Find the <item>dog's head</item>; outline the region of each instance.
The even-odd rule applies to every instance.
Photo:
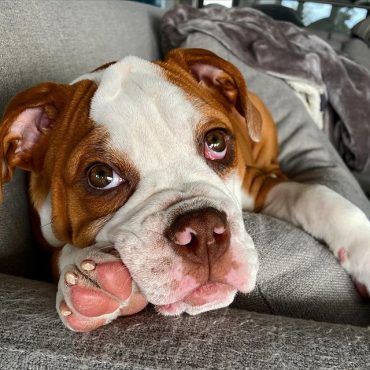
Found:
[[[242,190],[245,167],[251,157],[250,146],[260,138],[261,118],[249,99],[245,83],[240,73],[234,66],[210,52],[199,49],[175,49],[161,62],[150,62],[134,57],[127,57],[105,68],[83,76],[70,85],[44,83],[19,94],[10,103],[5,114],[0,133],[2,148],[1,168],[3,181],[9,181],[16,166],[32,172],[30,190],[33,203],[40,216],[43,234],[50,245],[59,246],[69,243],[82,248],[100,242],[113,244],[146,298],[163,314],[196,313],[230,304],[237,291],[248,292],[254,288],[257,269],[257,256],[251,239],[245,231],[242,216],[242,204],[251,206],[253,202]]]

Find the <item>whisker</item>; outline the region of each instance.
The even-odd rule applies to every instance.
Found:
[[[52,221],[46,224],[42,225],[41,224],[41,228],[43,228],[53,223],[52,222]]]
[[[40,228],[43,228],[50,225],[54,222],[55,218],[56,217],[53,217],[50,222],[40,226],[42,227]]]

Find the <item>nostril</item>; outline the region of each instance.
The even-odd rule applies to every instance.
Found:
[[[186,245],[190,244],[192,240],[197,234],[192,228],[188,227],[184,229],[186,230],[176,232],[175,234],[175,238],[174,240],[175,244],[180,245]]]
[[[214,228],[214,233],[220,235],[224,233],[225,231],[225,227],[223,226],[219,226]]]
[[[177,253],[196,263],[205,263],[211,259],[214,260],[225,253],[229,245],[230,239],[230,230],[226,215],[214,208],[209,207],[188,211],[178,215],[173,220],[163,235],[169,240],[175,251]]]

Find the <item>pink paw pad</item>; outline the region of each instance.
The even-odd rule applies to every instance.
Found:
[[[127,306],[120,309],[120,311],[121,315],[126,316],[135,314],[143,310],[148,304],[148,302],[144,296],[140,293],[133,293],[132,297],[130,299],[130,304]]]
[[[361,283],[357,282],[359,281],[354,280],[354,284],[357,291],[360,296],[365,300],[369,300],[370,298],[369,293],[365,285]]]
[[[122,300],[126,300],[130,297],[132,289],[132,279],[127,268],[120,262],[112,262],[110,263],[105,263],[97,265],[96,269],[98,282],[103,289]]]
[[[340,250],[339,248],[338,254],[338,258],[341,264],[342,264],[346,261],[348,256],[347,253],[346,249],[345,248],[341,248]]]
[[[118,309],[120,305],[120,301],[125,301],[130,297],[132,289],[132,280],[127,268],[122,263],[118,261],[96,264],[91,261],[83,261],[80,266],[84,272],[91,275],[98,286],[84,284],[84,279],[71,272],[66,273],[65,277],[66,283],[70,286],[71,302],[75,310],[82,315],[88,317],[95,317],[112,313]]]
[[[86,319],[79,317],[76,315],[72,313],[72,312],[68,307],[65,302],[62,302],[60,306],[60,311],[65,318],[66,316],[66,322],[67,320],[69,326],[75,331],[80,332],[88,332],[96,329],[105,324],[105,320],[103,319]]]
[[[87,288],[76,285],[71,288],[71,299],[73,306],[77,312],[87,317],[95,317],[114,312],[119,306],[118,302],[108,296],[102,292],[100,292],[91,288]]]
[[[85,332],[93,330],[108,323],[114,318],[118,316],[135,314],[145,308],[148,302],[140,292],[132,292],[133,288],[132,279],[128,270],[122,262],[116,260],[108,262],[97,263],[90,259],[87,259],[82,261],[77,269],[68,271],[64,274],[64,283],[62,286],[64,297],[70,298],[60,303],[59,310],[64,322],[72,329],[78,332]]]

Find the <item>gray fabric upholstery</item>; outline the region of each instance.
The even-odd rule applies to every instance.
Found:
[[[34,0],[2,0],[1,5],[0,20],[1,80],[0,113],[8,100],[20,90],[43,81],[51,80],[59,82],[70,82],[75,78],[108,62],[116,60],[130,54],[149,59],[156,59],[159,55],[158,35],[157,30],[160,16],[162,12],[157,8],[119,0],[86,0],[72,1],[50,0],[46,1]]]
[[[223,309],[192,317],[187,315],[172,318],[160,316],[150,309],[132,317],[122,318],[107,326],[86,334],[73,333],[64,328],[54,309],[55,289],[50,284],[0,275],[0,296],[2,319],[0,325],[0,368],[4,370],[27,369],[181,369],[250,369],[273,368],[368,368],[370,333],[369,329],[340,325],[334,325],[261,314],[235,309]]]
[[[0,271],[4,273],[33,277],[37,275],[39,266],[34,263],[28,263],[32,260],[36,261],[38,256],[38,252],[33,242],[29,214],[27,188],[25,179],[27,174],[22,171],[17,171],[11,184],[6,185],[4,191],[4,201],[0,208]]]
[[[117,0],[86,0],[72,1],[50,0],[46,1],[36,0],[5,0],[1,2],[0,21],[0,45],[1,55],[0,78],[0,117],[7,102],[19,91],[44,81],[69,82],[78,76],[107,62],[116,60],[130,54],[156,60],[159,56],[158,34],[159,20],[162,13],[160,9],[139,4]],[[37,252],[31,247],[32,243],[26,199],[26,190],[24,184],[24,175],[19,174],[16,179],[5,186],[5,202],[0,208],[0,271],[25,276],[34,276],[37,271],[36,266],[29,263],[30,258],[35,258]]]
[[[354,38],[352,38],[346,42],[344,46],[343,51],[347,56],[370,71],[370,46],[360,39]]]
[[[348,41],[349,37],[348,34],[332,31],[326,31],[318,27],[317,29],[314,24],[313,26],[309,25],[307,28],[311,33],[315,34],[324,40],[331,45],[331,46],[336,52],[341,53],[343,52],[343,49]]]
[[[350,278],[342,268],[329,250],[309,235],[286,222],[260,214],[245,213],[244,216],[246,229],[254,241],[257,249],[260,261],[260,267],[257,278],[257,288],[248,295],[239,295],[231,306],[265,313],[269,313],[328,322],[345,323],[357,325],[370,325],[370,305],[359,298]]]
[[[366,18],[354,26],[351,31],[352,31],[352,35],[354,35],[365,41],[369,46],[370,44],[370,18],[368,17]]]

